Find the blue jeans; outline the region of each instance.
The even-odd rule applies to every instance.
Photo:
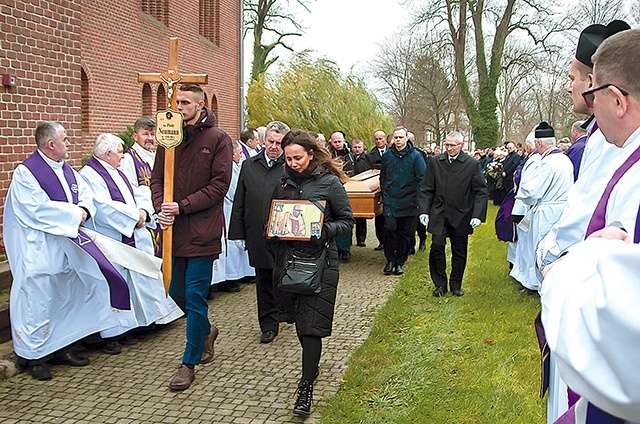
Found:
[[[174,257],[173,262],[172,278],[169,293],[179,306],[184,309],[187,321],[186,328],[186,337],[187,341],[182,363],[190,365],[198,365],[203,351],[205,340],[211,326],[208,319],[208,305],[206,299],[212,278],[212,267],[215,256],[206,256],[204,257]]]

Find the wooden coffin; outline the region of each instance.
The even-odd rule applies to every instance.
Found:
[[[355,218],[373,218],[382,213],[382,197],[380,189],[379,176],[379,170],[372,169],[351,177],[349,181],[344,185],[347,192],[352,209]]]

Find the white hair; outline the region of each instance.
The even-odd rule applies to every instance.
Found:
[[[529,147],[530,149],[535,150],[535,132],[530,132],[527,136],[525,140],[525,145]]]
[[[544,146],[555,146],[556,144],[556,138],[554,137],[545,137],[541,138],[536,138],[536,140],[540,141],[540,143]]]
[[[94,144],[93,152],[96,157],[103,158],[110,151],[117,154],[118,149],[123,147],[123,143],[120,138],[112,134],[107,133],[103,133],[98,136]]]

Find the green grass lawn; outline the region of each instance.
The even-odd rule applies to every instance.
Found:
[[[326,423],[545,423],[545,402],[538,397],[539,383],[539,356],[533,321],[540,308],[538,297],[519,293],[520,285],[508,276],[509,270],[506,260],[506,244],[498,241],[494,234],[493,223],[497,208],[490,205],[487,222],[479,227],[470,239],[469,257],[463,283],[464,297],[432,297],[433,286],[428,273],[428,251],[419,253],[410,259],[407,270],[387,304],[380,310],[368,339],[352,356],[340,390],[322,412],[322,421]]]

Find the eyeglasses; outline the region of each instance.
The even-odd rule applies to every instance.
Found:
[[[445,143],[444,146],[446,148],[454,148],[458,146],[460,144],[456,143],[456,144]]]
[[[629,93],[614,84],[609,83],[585,92],[581,94],[588,108],[593,108],[593,104],[595,96],[595,92],[605,89],[609,87],[614,87],[619,90],[621,94],[625,96],[629,95]]]

